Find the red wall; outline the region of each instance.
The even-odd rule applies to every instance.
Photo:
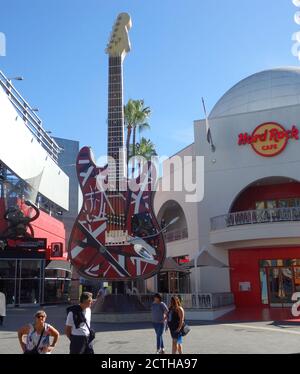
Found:
[[[51,243],[56,243],[60,242],[64,244],[63,245],[64,257],[67,257],[66,244],[66,234],[64,224],[60,221],[46,213],[40,210],[40,215],[37,220],[33,221],[31,224],[34,230],[34,237],[39,238],[47,238],[47,242],[46,255],[47,259],[50,259],[50,253]],[[6,229],[7,225],[7,221],[3,219],[6,209],[4,199],[0,199],[0,232],[2,232]],[[27,215],[30,209],[20,200],[16,200],[16,204],[19,205],[22,210]]]
[[[273,185],[257,186],[253,186],[248,188],[243,192],[241,194],[234,203],[231,209],[232,212],[244,211],[249,210],[253,210],[256,208],[255,203],[257,201],[272,200],[294,198],[300,197],[300,183],[292,182],[293,183],[288,183]]]
[[[300,248],[271,248],[249,249],[237,249],[229,251],[230,278],[231,286],[231,291],[234,293],[236,306],[258,306],[262,305],[261,300],[261,293],[259,273],[259,260],[276,259],[300,258]],[[239,282],[247,282],[251,282],[251,291],[247,292],[243,292],[239,291]]]
[[[55,218],[40,210],[40,215],[36,221],[32,222],[32,226],[34,230],[34,236],[38,238],[47,238],[47,243],[48,249],[50,249],[51,243],[62,242],[64,249],[64,253],[66,253],[65,243],[66,237],[65,228],[63,223]],[[49,259],[50,252],[48,250],[47,256]]]

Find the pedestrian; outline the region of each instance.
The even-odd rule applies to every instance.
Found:
[[[46,322],[47,316],[44,310],[40,310],[34,314],[35,319],[32,324],[28,324],[19,329],[18,333],[18,337],[21,348],[24,354],[50,354],[53,350],[56,345],[59,338],[59,332],[52,326]],[[26,343],[22,340],[25,335],[26,337]],[[50,337],[54,338],[53,339],[52,344],[50,341]]]
[[[5,315],[6,317],[6,297],[4,293],[2,292],[0,292],[0,326],[3,326]]]
[[[157,348],[156,353],[160,354],[164,354],[165,352],[163,338],[163,334],[165,330],[168,310],[168,308],[164,302],[162,302],[162,298],[160,294],[158,294],[158,293],[154,295],[154,300],[151,307],[153,325],[156,335]]]
[[[98,292],[97,294],[97,298],[104,298],[108,293],[108,289],[105,285],[104,287],[101,287]]]
[[[90,328],[91,318],[91,306],[93,301],[91,293],[87,292],[83,292],[80,297],[80,303],[67,308],[67,316],[65,332],[70,341],[70,354],[94,354],[93,346],[92,343],[95,338],[95,332]]]
[[[184,310],[181,305],[180,299],[176,296],[172,296],[170,302],[168,317],[168,325],[172,339],[172,355],[177,353],[181,354],[183,353],[182,348],[182,329],[184,326]]]

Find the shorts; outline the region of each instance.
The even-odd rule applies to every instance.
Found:
[[[88,343],[88,338],[85,336],[81,336],[71,335],[70,340],[70,354],[94,354],[93,348]]]
[[[173,330],[170,330],[171,336],[173,340],[177,340],[178,345],[179,344],[182,344],[182,337],[181,333]]]

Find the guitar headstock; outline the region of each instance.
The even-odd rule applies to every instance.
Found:
[[[129,13],[120,13],[117,18],[114,25],[111,33],[109,42],[106,49],[107,54],[112,57],[120,56],[124,56],[128,52],[130,51],[130,41],[128,36],[128,32],[132,25],[131,19]]]

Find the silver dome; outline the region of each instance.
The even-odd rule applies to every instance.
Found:
[[[263,71],[250,76],[242,80],[225,93],[216,104],[210,113],[210,117],[218,117],[258,111],[300,104],[300,68],[296,67],[283,67],[275,69]]]

